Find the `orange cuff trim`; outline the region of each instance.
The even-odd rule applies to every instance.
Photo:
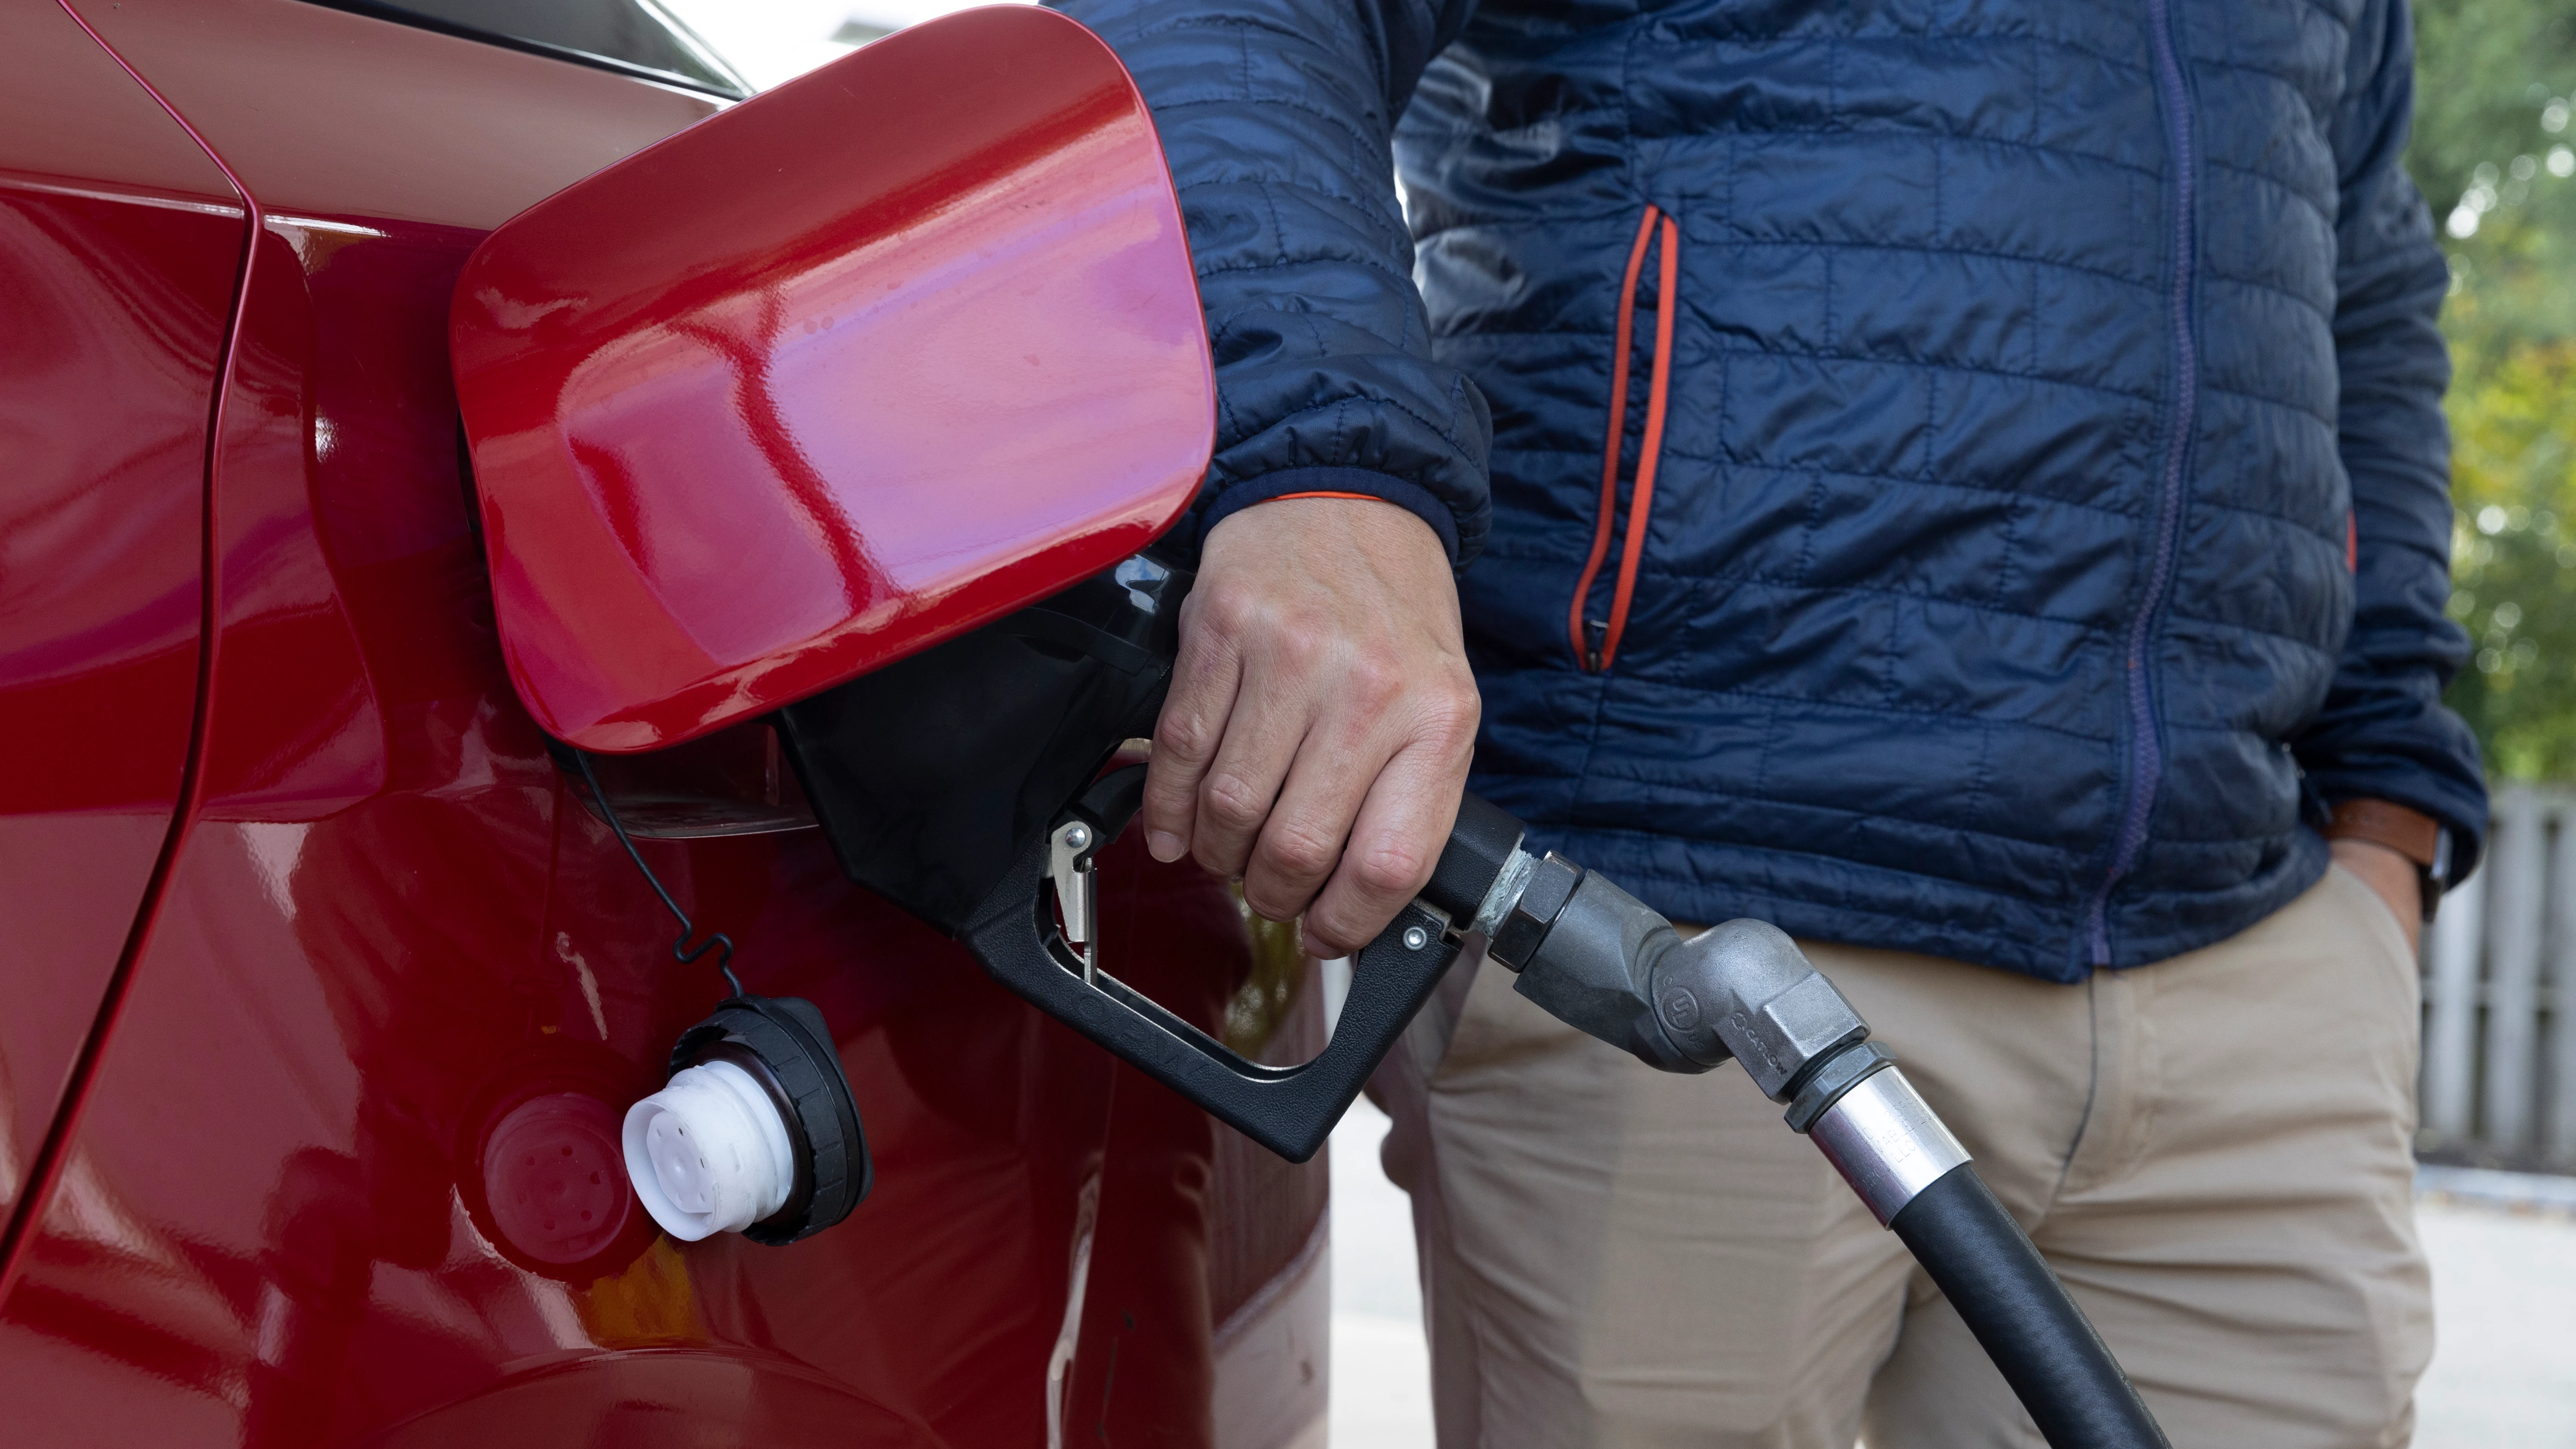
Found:
[[[1391,506],[1403,506],[1372,494],[1342,491],[1316,490],[1280,494],[1261,501],[1266,502],[1299,499],[1343,499],[1387,503]]]

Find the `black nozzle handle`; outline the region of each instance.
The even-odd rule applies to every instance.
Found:
[[[1888,1223],[1953,1306],[2003,1375],[2052,1449],[2170,1449],[2167,1439],[2106,1345],[2026,1236],[1969,1164],[1961,1164],[1918,1192]]]
[[[1446,915],[1462,929],[1469,924],[1523,840],[1527,828],[1509,812],[1472,793],[1462,795],[1459,811],[1432,877],[1418,898]]]
[[[1519,842],[1518,822],[1471,795],[1430,889],[1402,911],[1355,960],[1352,985],[1325,1051],[1305,1064],[1282,1068],[1251,1062],[1107,973],[1083,980],[1081,962],[1063,942],[1040,891],[1048,858],[1045,838],[1034,842],[967,924],[962,939],[984,968],[1005,987],[1285,1159],[1302,1163],[1314,1155],[1455,959],[1460,946],[1451,933],[1467,924],[1465,916],[1432,900],[1465,900],[1471,913]],[[1134,812],[1132,783],[1113,776],[1084,799],[1102,840],[1114,839]],[[1510,839],[1495,851],[1498,817],[1509,824]]]

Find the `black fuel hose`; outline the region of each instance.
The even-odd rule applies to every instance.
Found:
[[[2170,1449],[2168,1441],[2112,1354],[2029,1240],[1969,1164],[1961,1164],[1921,1190],[1888,1223],[1945,1295],[2003,1375],[2053,1449]]]

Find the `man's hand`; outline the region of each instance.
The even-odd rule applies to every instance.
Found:
[[[1287,921],[1304,912],[1308,948],[1325,956],[1355,954],[1428,882],[1455,818],[1471,757],[1480,706],[1464,653],[1456,591],[1445,549],[1430,527],[1402,508],[1372,500],[1291,498],[1257,504],[1220,521],[1205,540],[1197,582],[1182,608],[1175,678],[1157,726],[1141,812],[1150,852],[1162,861],[1190,854],[1212,871],[1242,878],[1246,901],[1263,917]]]
[[[2333,859],[2361,879],[2383,898],[2396,918],[2411,951],[2418,950],[2423,915],[2421,878],[2416,863],[2394,848],[2355,838],[2339,838],[2328,841]]]

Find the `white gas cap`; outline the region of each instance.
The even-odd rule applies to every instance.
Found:
[[[739,1231],[779,1211],[794,1185],[795,1169],[787,1126],[761,1084],[736,1063],[719,1059],[682,1069],[659,1091],[630,1106],[623,1123],[623,1152],[636,1192],[655,1221],[673,1238],[692,1242],[723,1231]]]

